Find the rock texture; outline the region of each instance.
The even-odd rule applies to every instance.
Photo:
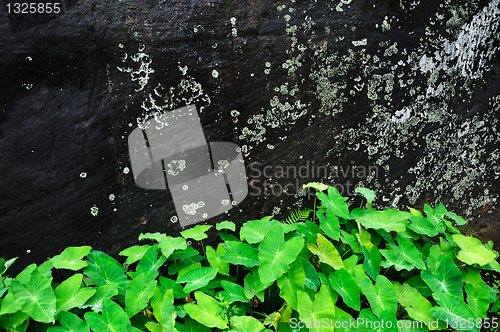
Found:
[[[298,206],[310,204],[307,194],[299,192],[301,185],[314,180],[336,185],[346,195],[353,196],[354,186],[359,183],[378,192],[377,207],[416,207],[441,202],[470,221],[466,230],[486,241],[500,242],[498,202],[500,183],[500,151],[498,123],[500,103],[499,65],[500,1],[403,0],[253,1],[204,0],[195,1],[77,0],[65,2],[61,13],[55,15],[21,16],[0,10],[0,257],[21,257],[11,269],[13,275],[31,262],[39,263],[70,245],[88,245],[116,256],[120,250],[136,242],[139,233],[160,231],[175,235],[180,231],[170,193],[137,188],[131,174],[127,143],[128,133],[156,115],[189,104],[196,104],[207,141],[233,142],[242,147],[247,168],[250,195],[228,214],[211,219],[210,224],[227,219],[238,223],[272,214],[283,219]],[[216,241],[215,231],[209,239]]]

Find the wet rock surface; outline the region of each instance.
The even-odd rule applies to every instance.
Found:
[[[470,221],[465,231],[479,236],[483,241],[494,240],[497,251],[500,238],[497,197],[500,186],[500,150],[498,128],[500,97],[498,45],[500,17],[499,1],[391,1],[357,0],[268,2],[264,1],[68,1],[60,14],[46,18],[23,20],[2,10],[0,20],[0,173],[0,257],[20,257],[10,272],[14,274],[31,262],[39,263],[69,246],[88,245],[116,256],[120,250],[137,242],[139,233],[162,232],[176,236],[181,230],[169,191],[145,190],[135,185],[129,162],[127,137],[134,128],[157,115],[189,104],[196,104],[207,141],[233,142],[241,146],[247,168],[250,195],[229,213],[209,220],[210,225],[225,219],[240,223],[272,214],[281,220],[297,207],[312,203],[299,189],[310,180],[336,185],[346,195],[353,196],[354,186],[359,183],[377,191],[376,207],[419,207],[440,202]],[[219,239],[215,231],[210,232],[209,242]]]

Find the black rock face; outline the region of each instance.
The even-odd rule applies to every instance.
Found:
[[[292,1],[273,3],[266,1],[65,1],[59,14],[9,14],[6,0],[0,19],[0,257],[20,257],[9,273],[14,274],[32,262],[40,263],[69,246],[88,245],[116,256],[120,250],[137,242],[139,233],[162,232],[176,236],[181,230],[169,190],[145,190],[135,185],[130,163],[127,139],[133,129],[158,115],[186,105],[196,104],[207,142],[234,142],[243,149],[249,186],[249,197],[227,213],[208,220],[209,225],[225,219],[240,223],[272,214],[282,220],[299,206],[313,203],[299,188],[311,181],[332,184],[355,201],[354,187],[359,184],[377,191],[376,207],[416,207],[441,202],[470,221],[467,227],[484,241],[500,242],[498,215],[500,148],[498,130],[500,99],[498,41],[500,20],[499,1],[381,1],[370,0]],[[219,240],[215,231],[210,232],[209,242]]]

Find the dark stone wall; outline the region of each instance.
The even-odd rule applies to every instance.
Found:
[[[250,195],[227,214],[209,220],[210,225],[225,219],[240,223],[272,214],[283,219],[298,206],[313,203],[297,189],[311,180],[335,185],[359,204],[352,192],[358,183],[377,191],[376,207],[417,207],[444,202],[447,207],[470,221],[465,231],[500,244],[498,209],[500,162],[498,123],[500,103],[499,64],[499,1],[359,0],[302,1],[145,1],[77,0],[64,2],[62,13],[32,16],[9,14],[3,6],[0,16],[0,258],[20,257],[10,272],[14,274],[33,261],[39,263],[71,245],[88,245],[116,256],[120,250],[137,242],[139,233],[160,231],[176,236],[182,227],[170,221],[176,214],[169,191],[146,190],[135,186],[128,155],[127,136],[134,128],[157,115],[188,104],[196,104],[207,141],[224,141],[237,143],[244,152]],[[209,239],[218,239],[214,231]]]

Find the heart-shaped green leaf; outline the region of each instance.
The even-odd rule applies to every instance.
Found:
[[[423,260],[421,252],[419,251],[411,241],[402,237],[397,237],[396,240],[398,242],[398,246],[395,246],[392,242],[390,245],[391,248],[402,256],[409,262],[419,269],[423,270],[427,269]]]
[[[404,306],[409,316],[417,321],[423,322],[425,324],[431,329],[430,323],[435,320],[431,314],[432,305],[426,298],[422,296],[418,290],[405,283],[401,285],[396,283],[398,290],[398,302],[403,306]]]
[[[101,312],[103,307],[103,303],[105,299],[109,299],[118,294],[118,287],[116,283],[112,283],[106,285],[97,287],[96,292],[85,304],[82,308],[91,307],[94,312]]]
[[[176,237],[164,236],[166,237],[160,239],[159,244],[162,254],[167,258],[169,258],[175,250],[183,250],[187,248],[187,245],[186,240],[180,237]]]
[[[299,291],[297,295],[298,301],[298,309],[300,320],[304,322],[308,322],[314,324],[309,331],[313,332],[334,331],[334,326],[325,327],[314,323],[323,321],[324,319],[329,322],[335,319],[335,307],[330,295],[330,293],[327,287],[323,285],[318,293],[316,293],[314,301],[312,301],[307,293],[303,291]]]
[[[260,279],[264,285],[268,285],[285,273],[288,269],[290,264],[294,262],[303,247],[304,241],[301,237],[294,237],[285,243],[284,232],[281,226],[279,224],[268,232],[259,246],[259,251],[258,255],[259,261],[259,265],[258,272]]]
[[[218,270],[214,268],[204,267],[198,267],[200,268],[195,268],[183,274],[178,278],[177,283],[187,283],[184,288],[184,292],[188,293],[194,290],[199,289],[207,285],[211,280],[215,278]]]
[[[317,192],[316,195],[321,201],[322,206],[326,207],[327,210],[329,210],[336,216],[347,219],[349,218],[348,204],[344,202],[346,198],[336,194],[338,191],[337,189],[330,187],[328,190],[328,196],[321,192]]]
[[[150,247],[146,253],[143,256],[139,262],[136,270],[138,275],[143,273],[145,276],[145,282],[148,283],[156,278],[159,274],[158,269],[164,264],[167,259],[164,255],[158,256],[158,244]]]
[[[228,328],[227,322],[228,323],[227,319],[223,319],[220,314],[219,314],[222,308],[220,304],[211,296],[207,295],[200,291],[196,291],[194,295],[196,300],[197,304],[189,303],[185,304],[185,308],[190,317],[202,324],[208,327],[213,328],[225,329]]]
[[[340,294],[346,305],[355,310],[359,312],[361,303],[360,300],[360,295],[356,281],[352,277],[345,269],[341,269],[332,274],[331,272],[329,279],[331,286],[336,292]]]
[[[439,233],[444,233],[446,228],[442,218],[445,212],[442,211],[443,206],[439,205],[438,205],[434,211],[432,208],[429,204],[425,204],[424,207],[424,211],[426,215],[427,220],[430,222]]]
[[[457,258],[462,261],[470,265],[477,264],[481,266],[488,264],[496,258],[495,254],[484,246],[479,239],[472,237],[468,237],[460,234],[456,234],[452,236],[452,237],[455,242],[461,249],[458,253]]]
[[[131,323],[127,315],[121,307],[110,299],[105,299],[103,302],[103,310],[102,315],[98,314],[94,312],[89,312],[85,313],[84,317],[86,321],[90,326],[93,331],[98,332],[121,332],[128,331],[132,329]]]
[[[463,324],[463,322],[474,321],[476,318],[472,310],[459,298],[453,295],[441,293],[434,293],[432,295],[440,307],[433,307],[431,310],[431,314],[441,320],[449,322],[450,326],[455,329],[468,330],[479,330],[479,326],[475,324],[471,326],[468,324]]]
[[[151,246],[145,245],[136,245],[121,251],[119,255],[128,257],[125,263],[125,264],[129,265],[132,264],[137,261],[140,260],[150,247]]]
[[[307,260],[303,259],[302,262],[303,267],[305,275],[305,280],[304,282],[306,286],[307,286],[316,292],[319,288],[320,284],[318,277],[318,273],[311,263]]]
[[[243,287],[237,284],[225,280],[221,280],[221,285],[224,289],[224,291],[216,293],[216,298],[222,299],[220,300],[222,301],[226,301],[233,302],[237,301],[245,303],[251,300],[247,298]]]
[[[328,236],[332,239],[336,241],[338,241],[340,237],[340,227],[338,218],[334,215],[332,211],[328,210],[326,212],[326,216],[323,214],[318,212],[317,214],[318,218],[320,221],[320,227],[325,233]]]
[[[304,290],[305,276],[303,266],[301,260],[296,260],[291,266],[289,271],[279,278],[277,282],[278,286],[280,289],[280,296],[295,310],[297,310],[297,296],[298,292]]]
[[[394,231],[399,232],[406,230],[406,225],[405,221],[413,217],[411,213],[397,210],[393,209],[388,209],[381,211],[374,211],[359,218],[356,220],[359,222],[366,228],[378,229],[382,229],[388,232]]]
[[[317,246],[313,244],[308,244],[308,249],[314,254],[318,256],[321,262],[329,265],[335,269],[338,270],[344,267],[341,257],[334,245],[329,241],[322,235],[319,232],[317,235]]]
[[[30,315],[34,320],[45,323],[52,323],[55,321],[54,317],[56,310],[56,298],[53,290],[51,286],[51,281],[40,273],[38,269],[34,269],[29,276],[29,278],[25,283],[15,279],[11,282],[10,287],[11,290],[16,302],[22,307],[22,311]]]
[[[386,260],[381,262],[381,266],[385,268],[389,268],[390,266],[394,266],[397,271],[402,271],[400,270],[405,269],[409,271],[413,269],[414,268],[413,264],[409,263],[402,255],[395,251],[391,250],[387,250],[382,249],[380,252],[386,259]]]
[[[363,266],[365,269],[367,274],[368,274],[374,281],[379,274],[380,271],[382,259],[377,247],[373,246],[370,252],[365,247],[361,247],[364,257]]]
[[[235,224],[233,222],[227,221],[223,221],[216,224],[216,229],[219,230],[227,229],[233,231],[234,233],[235,229]]]
[[[217,247],[217,251],[214,250],[211,246],[207,246],[206,249],[206,253],[208,261],[211,267],[216,268],[218,269],[218,273],[225,275],[229,275],[229,263],[225,261],[224,261],[220,258],[225,255],[227,252],[222,243],[219,243]]]
[[[92,278],[96,282],[98,286],[108,285],[106,284],[116,283],[120,294],[124,295],[125,291],[129,284],[126,274],[126,269],[118,262],[103,252],[97,251],[91,251],[87,257],[89,258],[88,265],[84,270],[84,274]]]
[[[485,283],[479,288],[474,288],[474,286],[470,284],[466,284],[465,288],[467,296],[467,303],[470,308],[474,313],[477,318],[483,318],[483,319],[487,317],[487,311],[489,307],[490,303],[494,301],[496,297],[490,298],[490,289]]]
[[[231,332],[257,332],[266,331],[265,327],[260,321],[253,317],[249,316],[235,316],[231,318]]]
[[[180,235],[186,239],[192,238],[196,241],[199,241],[208,237],[209,236],[205,233],[213,226],[211,225],[196,225],[196,226],[187,230],[181,232]]]
[[[252,220],[247,222],[241,227],[240,232],[240,238],[242,241],[246,240],[247,242],[252,244],[261,242],[269,231],[280,224],[277,220],[272,220],[272,216],[268,216],[258,220]]]
[[[361,287],[370,304],[371,308],[375,314],[380,318],[381,313],[386,310],[388,310],[395,313],[397,308],[397,296],[395,288],[392,284],[385,276],[379,275],[376,279],[376,283],[374,286],[369,279],[365,278],[361,279]]]
[[[95,293],[97,289],[91,288],[85,288],[81,289],[83,274],[76,274],[63,282],[55,289],[56,301],[56,308],[57,312],[67,311],[72,308],[77,307],[83,306],[89,298],[90,299]]]
[[[421,271],[422,280],[427,284],[434,293],[444,293],[456,296],[462,300],[463,298],[463,288],[462,275],[450,256],[446,255],[441,259],[438,269],[435,272]]]
[[[60,312],[58,317],[61,324],[61,326],[48,327],[47,332],[90,332],[89,327],[87,323],[71,312],[67,312],[63,311],[64,312]]]
[[[157,281],[155,280],[148,281],[146,276],[143,272],[133,279],[126,291],[125,298],[126,312],[129,318],[133,316],[142,310],[146,307],[148,302],[153,295],[156,287]]]
[[[243,265],[250,268],[259,264],[259,259],[257,254],[255,250],[249,245],[245,243],[237,241],[229,241],[224,243],[224,246],[227,251],[225,255],[221,256],[221,260],[236,265]]]
[[[76,271],[87,266],[87,262],[86,262],[81,259],[90,253],[91,247],[89,246],[85,246],[81,247],[69,247],[64,250],[60,255],[55,256],[50,260],[53,266],[58,269],[67,269],[71,270]]]
[[[415,216],[411,218],[410,219],[410,224],[407,225],[408,228],[419,234],[428,235],[426,236],[432,237],[436,236],[439,232],[431,222],[427,219],[423,217],[419,216]]]

